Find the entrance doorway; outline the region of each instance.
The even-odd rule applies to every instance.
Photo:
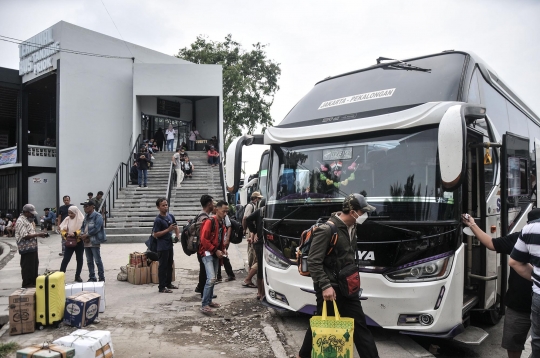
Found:
[[[149,115],[142,113],[141,116],[141,130],[143,139],[153,139],[156,133],[161,129],[165,134],[165,130],[169,127],[170,123],[177,132],[174,143],[174,150],[179,147],[181,143],[187,143],[190,129],[190,123],[181,120],[163,116]],[[164,149],[165,151],[165,144]]]

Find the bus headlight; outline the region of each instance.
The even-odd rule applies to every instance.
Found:
[[[284,270],[288,269],[291,265],[285,261],[284,260],[268,250],[269,249],[264,249],[264,258],[267,264],[273,267]]]
[[[415,265],[394,271],[385,275],[388,280],[392,282],[407,282],[430,281],[440,280],[446,278],[450,273],[454,256],[450,256],[421,263]]]

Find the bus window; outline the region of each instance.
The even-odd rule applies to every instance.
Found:
[[[479,104],[481,103],[479,90],[478,79],[478,70],[475,70],[473,75],[471,81],[469,88],[468,98],[467,102],[473,104]]]
[[[501,136],[509,131],[508,112],[507,113],[506,99],[482,78],[481,79],[484,98],[484,103],[486,107],[486,112],[493,124],[497,131]]]

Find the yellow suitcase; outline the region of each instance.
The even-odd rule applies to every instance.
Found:
[[[64,313],[66,297],[65,296],[65,274],[62,272],[50,272],[38,277],[36,281],[36,323],[43,326],[56,324],[62,322]]]

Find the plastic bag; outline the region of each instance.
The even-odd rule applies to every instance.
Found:
[[[335,300],[333,301],[335,317],[327,317],[327,310],[326,301],[323,302],[322,316],[313,316],[310,320],[310,325],[312,330],[313,340],[311,357],[321,358],[328,357],[336,358],[334,357],[352,358],[354,353],[353,348],[354,318],[348,318],[340,317]]]

